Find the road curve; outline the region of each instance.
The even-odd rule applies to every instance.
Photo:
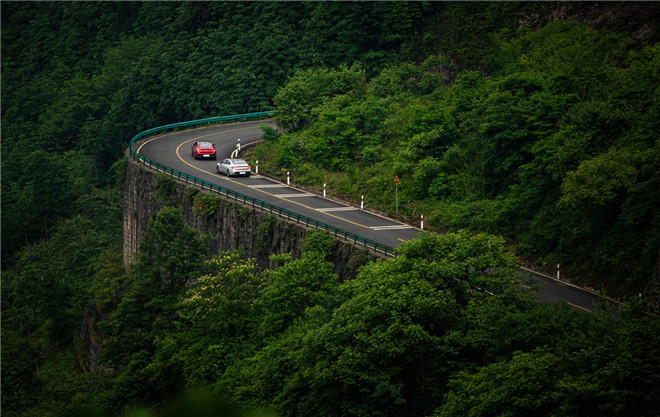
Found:
[[[403,242],[416,238],[420,230],[409,225],[361,209],[352,205],[339,203],[261,176],[253,173],[250,177],[230,178],[216,172],[216,163],[231,155],[239,142],[243,146],[261,139],[263,131],[258,127],[263,124],[274,125],[269,121],[259,121],[218,125],[164,134],[146,140],[136,149],[139,154],[154,161],[201,179],[300,214],[335,227],[394,248]],[[538,298],[543,301],[554,302],[563,301],[573,308],[587,311],[591,311],[598,299],[597,295],[574,286],[555,280],[550,277],[527,270],[530,275],[541,288]],[[217,152],[217,160],[194,160],[191,151],[192,143],[197,140],[205,140],[215,143]]]

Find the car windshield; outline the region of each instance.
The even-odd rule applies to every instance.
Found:
[[[200,142],[199,141],[198,146],[204,148],[209,148],[213,147],[213,144],[210,142]]]
[[[247,165],[246,161],[241,159],[231,159],[231,163],[234,165]]]

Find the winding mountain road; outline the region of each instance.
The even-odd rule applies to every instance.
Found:
[[[136,150],[141,155],[159,163],[204,180],[289,210],[394,248],[406,241],[416,238],[420,229],[359,208],[295,188],[254,173],[249,177],[235,177],[229,178],[215,171],[216,163],[232,154],[240,140],[241,146],[260,140],[263,133],[259,126],[263,124],[273,125],[271,121],[258,121],[218,125],[164,134],[149,139],[140,144]],[[541,288],[538,297],[541,301],[554,302],[565,302],[571,307],[591,312],[598,298],[596,294],[557,280],[549,276],[523,269],[524,274],[529,274]],[[203,140],[215,143],[217,152],[217,160],[194,160],[191,151],[192,143],[197,140]]]

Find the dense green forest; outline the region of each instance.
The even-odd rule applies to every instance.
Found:
[[[657,3],[299,2],[1,2],[2,229],[2,415],[11,416],[218,415],[307,416],[516,416],[656,416],[660,407],[660,324],[644,314],[660,247],[660,60]],[[327,182],[336,195],[354,199],[363,193],[370,206],[387,212],[393,210],[392,178],[400,176],[400,216],[425,218],[439,232],[402,245],[398,258],[367,264],[352,281],[336,276],[328,252],[333,240],[320,232],[307,235],[300,258],[273,256],[279,267],[261,272],[241,252],[207,253],[205,237],[185,224],[180,209],[168,206],[153,216],[134,265],[124,267],[121,248],[123,152],[130,138],[145,129],[177,121],[275,109],[278,129],[266,130],[264,144],[253,152],[271,173],[290,168],[296,181],[316,188]],[[576,279],[619,296],[642,293],[614,315],[602,304],[590,315],[558,305],[538,304],[516,279],[515,253],[540,266],[562,262]],[[91,362],[85,339],[99,342],[100,356]]]
[[[415,220],[424,214],[427,224],[439,230],[471,229],[506,236],[518,254],[542,266],[560,265],[583,283],[621,295],[648,291],[659,260],[660,234],[660,78],[660,45],[636,45],[624,34],[596,32],[572,22],[553,22],[534,32],[523,30],[495,35],[487,55],[482,56],[488,76],[472,70],[454,71],[454,64],[447,54],[433,54],[421,62],[389,65],[372,76],[362,63],[330,69],[313,68],[297,72],[275,97],[276,118],[284,133],[273,132],[255,156],[268,172],[291,171],[297,183],[311,185],[320,190],[326,182],[335,194],[359,201],[361,194],[374,209],[395,212],[394,176],[399,176],[399,213]]]

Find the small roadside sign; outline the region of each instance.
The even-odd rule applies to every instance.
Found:
[[[395,196],[396,212],[397,217],[398,215],[398,184],[400,181],[400,180],[397,174],[394,179],[395,185]]]

